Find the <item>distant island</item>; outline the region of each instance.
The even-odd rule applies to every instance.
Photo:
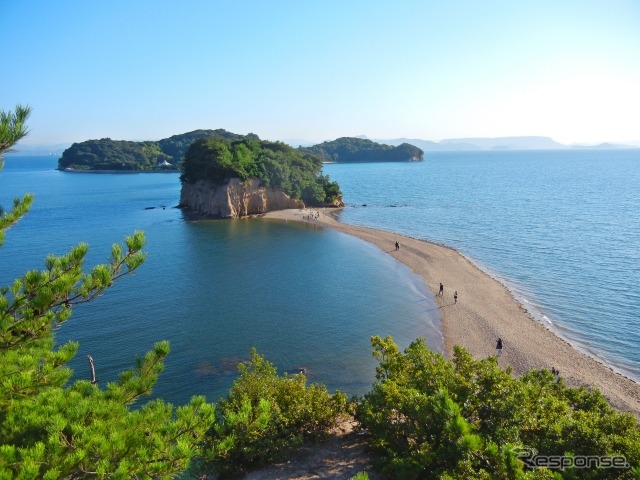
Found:
[[[101,154],[101,149],[90,143],[99,142],[129,143],[128,147],[133,150],[128,158],[135,165],[156,165],[165,161],[176,169],[189,145],[196,139],[219,135],[223,138],[236,135],[221,129],[216,130],[198,130],[174,136],[158,141],[134,142],[114,141],[110,139],[92,140],[73,144],[29,145],[19,145],[11,154],[15,156],[62,155],[68,150],[72,150],[59,168],[63,170],[68,167],[74,169],[96,169],[108,166],[103,164],[95,168],[90,165],[103,163],[110,164],[115,169],[122,170],[122,162],[118,162],[119,157],[113,156],[109,159]],[[422,139],[409,138],[377,139],[370,140],[366,136],[342,137],[348,139],[368,140],[374,143],[382,144],[385,149],[406,144],[426,152],[453,151],[514,150],[553,150],[576,149],[640,149],[640,140],[627,143],[574,144],[568,145],[562,144],[549,137],[537,136],[504,137],[486,138],[463,138],[445,139],[438,142]],[[324,155],[325,162],[335,162],[329,158],[331,148],[324,150],[322,145],[334,143],[329,141],[316,145],[312,142],[299,139],[280,139],[286,144],[304,149],[316,149],[317,154]],[[149,158],[149,149],[143,152],[143,145],[157,145],[159,151],[169,157],[157,156]],[[125,168],[132,168],[132,164],[125,163]],[[117,146],[115,150],[108,148],[106,152],[118,150]],[[348,156],[341,156],[343,162]],[[401,161],[408,160],[401,155]]]
[[[180,207],[212,217],[233,218],[265,213],[269,211],[296,208],[331,206],[343,206],[339,185],[322,174],[322,161],[316,156],[293,148],[281,142],[263,141],[247,137],[240,140],[232,140],[211,137],[197,140],[188,148],[182,165]]]
[[[75,143],[65,150],[58,162],[58,170],[70,171],[174,171],[179,169],[188,148],[197,140],[208,138],[236,141],[245,139],[260,140],[256,134],[241,135],[230,132],[223,129],[215,130],[197,130],[156,141],[125,141],[106,138]],[[321,161],[327,163],[419,161],[423,160],[423,150],[407,143],[396,146],[382,144],[354,137],[344,137],[336,140],[308,147],[299,147],[298,150],[305,154],[319,157]]]
[[[436,142],[425,140],[403,138],[384,140],[377,140],[393,145],[399,145],[406,142],[416,145],[426,151],[459,151],[482,150],[537,150],[560,149],[571,148],[561,144],[548,137],[536,136],[522,136],[520,137],[475,138],[468,138],[446,139]]]
[[[58,170],[75,171],[159,171],[165,170],[174,171],[178,170],[187,150],[196,140],[206,138],[215,138],[229,140],[240,140],[245,138],[258,139],[257,135],[249,134],[245,136],[229,132],[223,129],[215,130],[198,130],[173,136],[157,141],[125,141],[106,138],[98,140],[89,140],[73,144],[64,151],[58,162]]]
[[[598,145],[565,145],[558,142],[549,137],[539,136],[516,136],[512,137],[478,138],[466,138],[446,139],[436,142],[427,140],[402,138],[393,139],[375,140],[390,145],[400,145],[409,143],[429,152],[456,151],[514,150],[554,150],[577,149],[628,149],[639,148],[638,145],[629,145],[606,143]]]
[[[355,137],[342,137],[332,141],[328,141],[309,147],[298,147],[301,151],[318,156],[325,163],[377,162],[391,162],[422,161],[424,157],[424,152],[419,148],[408,143],[402,143],[396,146],[378,143],[371,140]]]

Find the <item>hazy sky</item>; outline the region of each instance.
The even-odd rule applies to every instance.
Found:
[[[640,2],[610,0],[452,1],[302,0],[102,1],[0,0],[0,28],[3,50],[0,78],[0,109],[9,110],[19,103],[32,105],[31,132],[24,145],[65,143],[103,137],[132,140],[152,140],[201,128],[223,128],[241,134],[252,132],[269,140],[300,139],[318,141],[359,134],[378,139],[403,137],[439,140],[446,138],[533,135],[549,136],[562,143],[640,140]]]

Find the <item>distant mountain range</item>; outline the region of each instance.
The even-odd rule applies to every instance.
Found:
[[[561,144],[548,137],[532,136],[523,136],[521,137],[477,138],[446,139],[436,143],[431,141],[415,139],[402,139],[384,140],[385,143],[395,144],[395,142],[408,143],[415,145],[426,151],[450,151],[473,150],[526,150],[549,149],[565,149],[570,147]]]
[[[556,142],[551,137],[535,136],[520,136],[516,137],[474,138],[447,139],[437,142],[427,140],[406,138],[386,139],[372,139],[377,143],[397,146],[405,143],[416,146],[424,151],[459,151],[482,150],[549,150],[578,148],[583,149],[607,149],[630,148],[640,148],[640,142],[634,142],[628,145],[605,143],[597,145],[566,145]],[[314,142],[305,142],[298,139],[283,140],[294,146],[309,146]],[[357,138],[368,139],[365,135],[358,135]]]
[[[405,143],[415,146],[425,151],[452,151],[485,150],[537,150],[560,149],[617,149],[640,148],[640,141],[626,144],[603,143],[596,145],[566,145],[556,142],[551,137],[535,136],[519,136],[515,137],[477,138],[469,138],[447,139],[436,142],[420,139],[399,138],[393,139],[370,139],[378,143],[395,146]],[[56,145],[18,145],[11,154],[24,156],[31,155],[45,155],[49,154],[59,156],[71,144],[58,144]],[[301,139],[282,139],[283,142],[295,147],[301,146],[306,147],[312,146],[318,143]],[[358,135],[357,138],[368,139],[365,135]]]
[[[9,151],[9,155],[26,156],[35,156],[50,155],[58,157],[62,154],[62,152],[71,145],[67,143],[68,144],[36,145],[21,145],[19,144]]]
[[[377,142],[395,145],[406,143],[417,146],[425,151],[448,151],[483,150],[550,150],[579,148],[584,149],[607,149],[630,148],[639,148],[639,145],[627,145],[608,143],[590,146],[584,145],[565,145],[557,142],[550,137],[538,136],[519,136],[517,137],[473,138],[446,139],[439,142],[417,139],[410,139],[404,138],[394,139],[376,140]]]

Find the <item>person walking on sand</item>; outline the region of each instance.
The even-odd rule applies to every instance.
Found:
[[[395,244],[395,249],[397,252],[400,248],[399,242],[396,241]]]
[[[499,357],[502,355],[503,351],[503,342],[501,338],[498,338],[496,347],[497,353],[497,357]]]
[[[455,303],[457,303],[457,298],[458,296],[457,291],[454,291],[454,296],[453,294],[454,302]]]
[[[439,286],[439,291],[438,295],[441,296],[443,296],[444,288],[442,283],[440,283]]]

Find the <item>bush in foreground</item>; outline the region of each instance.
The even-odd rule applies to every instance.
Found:
[[[305,441],[319,439],[346,414],[348,407],[347,396],[341,393],[329,394],[325,386],[316,384],[306,386],[306,377],[302,374],[279,376],[275,367],[252,349],[250,362],[239,365],[240,375],[233,385],[228,395],[219,401],[216,412],[217,420],[208,435],[205,445],[206,454],[202,468],[206,470],[212,468],[223,476],[230,476],[251,468],[276,462],[285,459],[286,455]]]
[[[169,351],[168,343],[160,342],[131,369],[121,374],[119,380],[99,389],[96,381],[79,380],[68,385],[72,372],[67,365],[77,352],[78,342],[69,342],[56,348],[54,329],[68,320],[75,305],[91,301],[100,296],[119,278],[133,273],[143,264],[145,239],[142,232],[136,232],[121,244],[113,244],[110,261],[85,272],[84,261],[89,246],[80,243],[66,255],[46,257],[44,271],[31,270],[7,286],[0,286],[0,478],[41,479],[76,478],[169,478],[184,470],[197,451],[200,439],[213,420],[213,408],[201,397],[194,397],[189,405],[177,408],[160,400],[149,401],[133,411],[131,405],[149,393],[163,367],[163,361]],[[2,166],[2,154],[27,134],[26,122],[31,108],[18,105],[13,113],[0,110],[0,170]],[[6,232],[28,212],[34,197],[28,194],[15,200],[10,211],[0,210],[0,247]]]
[[[475,361],[466,350],[456,346],[453,361],[447,361],[442,355],[429,351],[422,338],[413,342],[402,353],[390,338],[372,337],[374,354],[379,360],[373,389],[363,399],[357,410],[357,418],[371,435],[370,444],[380,456],[380,471],[394,478],[455,479],[483,478],[490,479],[535,478],[637,478],[640,473],[640,429],[634,417],[612,409],[599,391],[569,388],[547,371],[532,371],[515,380],[509,371],[500,370],[494,357]],[[530,448],[545,456],[623,456],[630,467],[619,469],[606,468],[526,469],[521,459]]]

